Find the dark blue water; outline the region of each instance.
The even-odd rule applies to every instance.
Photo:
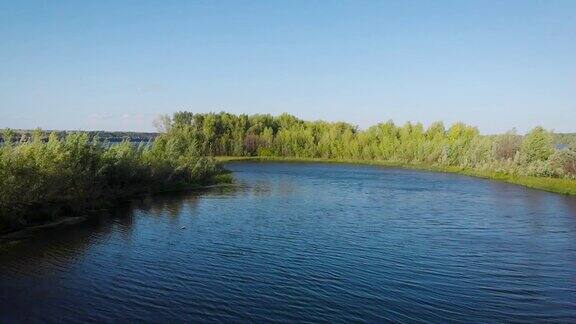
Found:
[[[28,241],[0,250],[0,322],[159,322],[380,322],[385,321],[418,322],[530,322],[539,321],[576,322],[576,199],[512,185],[455,175],[351,165],[237,163],[228,165],[234,172],[239,186],[194,193],[165,195],[136,200],[104,217],[79,226],[48,232]]]

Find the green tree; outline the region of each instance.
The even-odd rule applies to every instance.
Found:
[[[528,164],[537,161],[544,161],[548,159],[553,152],[553,143],[551,134],[544,129],[540,126],[537,126],[526,135],[523,141],[519,152],[520,156],[520,162],[523,164]]]

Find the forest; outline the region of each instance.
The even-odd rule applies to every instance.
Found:
[[[364,161],[380,161],[404,165],[418,165],[438,167],[451,167],[509,175],[553,178],[576,179],[576,142],[573,136],[562,137],[565,145],[554,145],[554,134],[538,126],[525,135],[518,135],[514,129],[500,135],[481,135],[477,128],[463,123],[456,123],[447,127],[441,122],[436,122],[425,128],[421,123],[409,123],[398,125],[391,121],[380,123],[363,130],[351,124],[342,122],[305,121],[288,114],[273,116],[268,114],[238,115],[227,113],[196,113],[182,111],[169,116],[162,116],[156,123],[162,131],[182,139],[203,155],[210,156],[238,156],[285,157]]]
[[[44,223],[66,216],[74,216],[111,206],[118,200],[140,194],[189,188],[212,183],[230,181],[230,177],[222,167],[214,159],[204,156],[181,138],[166,134],[160,135],[153,143],[136,145],[127,141],[113,145],[96,137],[92,137],[87,133],[72,133],[60,138],[57,133],[52,133],[46,141],[39,129],[30,139],[15,140],[16,132],[5,129],[3,136],[4,143],[0,148],[0,217],[0,233]]]

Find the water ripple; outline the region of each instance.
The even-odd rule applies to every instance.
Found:
[[[0,322],[67,322],[72,323],[95,322],[267,322],[331,323],[336,322],[575,322],[576,315],[576,199],[501,183],[455,175],[350,165],[238,163],[230,165],[237,177],[238,186],[195,193],[172,194],[137,199],[101,218],[73,228],[42,233],[30,240],[0,251]]]

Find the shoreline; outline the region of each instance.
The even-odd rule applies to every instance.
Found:
[[[508,174],[475,170],[456,167],[442,167],[423,165],[417,165],[379,161],[312,158],[280,157],[264,157],[260,156],[248,157],[216,156],[216,160],[221,163],[234,162],[261,162],[310,163],[343,164],[365,165],[434,172],[457,174],[513,184],[533,189],[571,196],[576,196],[576,180],[565,179],[521,176],[514,176]],[[31,237],[38,232],[55,228],[76,225],[97,217],[116,205],[139,197],[175,192],[183,192],[201,190],[222,187],[234,186],[229,173],[225,173],[226,178],[220,179],[218,175],[207,184],[192,184],[182,187],[165,188],[160,190],[135,193],[112,199],[111,207],[94,210],[89,210],[79,215],[72,215],[62,216],[50,221],[0,233],[0,247],[12,244]]]
[[[313,158],[279,157],[255,156],[251,157],[216,156],[215,159],[220,163],[249,161],[256,162],[281,162],[324,163],[368,165],[391,168],[410,169],[415,170],[457,174],[478,178],[485,179],[513,184],[533,189],[541,190],[564,195],[576,196],[576,180],[557,178],[522,176],[518,176],[502,173],[469,169],[458,167],[444,167],[425,165],[418,165],[380,161],[355,160],[335,159]]]
[[[39,232],[56,228],[78,225],[96,217],[103,216],[107,211],[121,203],[125,203],[133,199],[150,195],[156,195],[174,192],[187,192],[204,190],[208,189],[234,186],[234,183],[221,181],[204,185],[196,184],[187,186],[184,188],[172,188],[150,192],[142,192],[121,197],[114,199],[110,207],[93,210],[89,210],[79,215],[64,215],[54,220],[32,225],[6,232],[0,233],[0,248],[13,244],[16,244],[21,241],[29,238]]]

